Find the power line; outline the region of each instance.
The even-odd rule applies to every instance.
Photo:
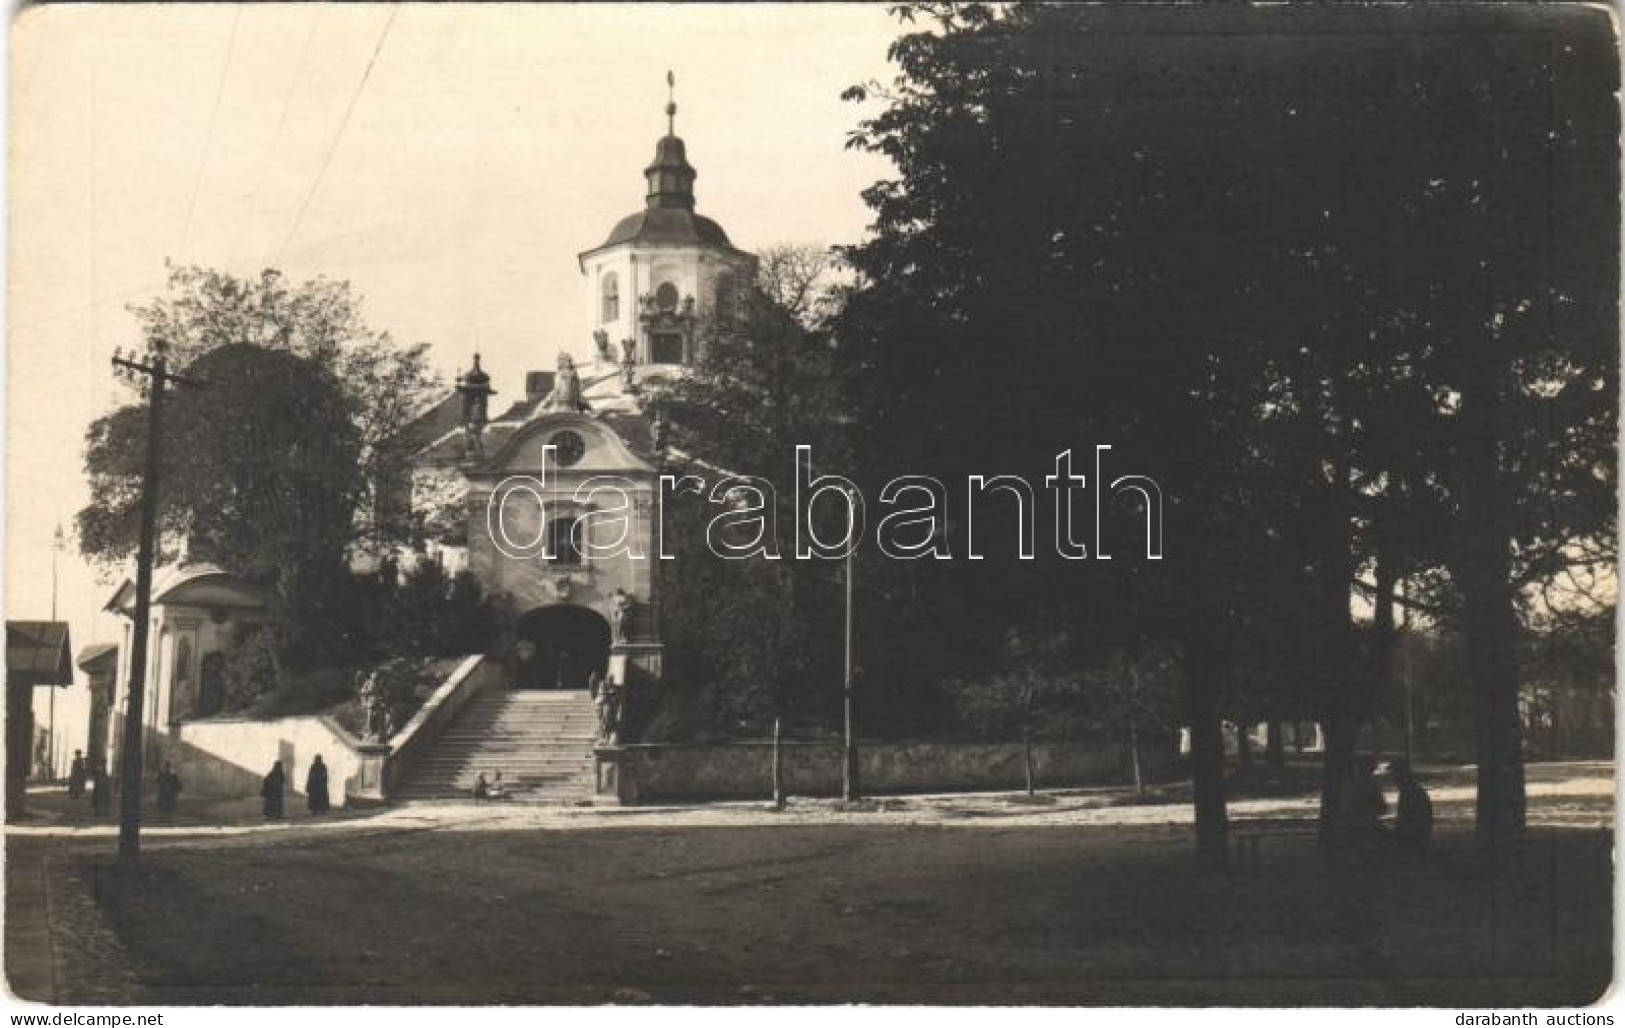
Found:
[[[277,147],[283,135],[291,109],[293,101],[298,89],[314,35],[323,10],[321,4],[311,5],[311,19],[298,57],[295,62],[293,74],[272,139],[267,151],[268,156],[274,161]],[[272,255],[268,248],[261,261],[262,266],[270,263]],[[265,183],[261,182],[254,193],[256,198],[263,193]]]
[[[272,265],[279,265],[287,247],[296,234],[328,169],[342,139],[358,101],[368,81],[400,8],[400,4],[392,4],[388,18],[383,26],[373,52],[345,110],[343,117],[318,171],[313,179],[290,229],[276,252]]]
[[[178,259],[184,260],[197,199],[201,184],[212,152],[218,116],[238,33],[242,9],[240,5],[235,8],[227,50],[222,64],[213,106],[211,111],[204,152],[195,177],[178,252]]]

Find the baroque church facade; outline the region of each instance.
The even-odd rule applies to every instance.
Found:
[[[733,245],[720,225],[695,211],[695,171],[674,128],[675,104],[667,104],[668,127],[646,169],[644,207],[616,222],[604,239],[577,256],[583,283],[581,338],[590,341],[585,359],[559,352],[554,370],[525,373],[523,394],[498,413],[491,379],[477,353],[450,393],[418,417],[395,442],[405,474],[381,485],[384,517],[406,519],[419,541],[408,560],[434,560],[451,573],[467,568],[513,618],[502,630],[509,651],[499,655],[509,686],[525,690],[585,690],[598,675],[634,688],[660,681],[662,664],[658,499],[663,452],[660,426],[644,414],[650,393],[687,373],[703,352],[719,311],[755,279],[757,258]],[[240,790],[243,761],[202,759],[205,739],[186,727],[211,725],[225,706],[225,663],[235,643],[269,622],[273,596],[210,563],[184,556],[154,580],[142,718],[149,762],[173,758],[202,789]],[[104,606],[125,621],[121,640],[96,649],[98,684],[91,711],[90,758],[118,765],[129,701],[135,585],[125,581]],[[279,743],[278,753],[291,769],[302,759]],[[350,784],[364,790],[379,784],[359,771]],[[591,481],[613,477],[616,489],[593,491]],[[244,736],[219,745],[254,748]],[[210,784],[229,763],[238,767]]]
[[[755,278],[756,257],[734,246],[720,224],[696,211],[694,168],[674,127],[675,104],[667,104],[668,127],[646,169],[644,207],[616,222],[604,240],[577,256],[584,285],[582,336],[592,340],[586,359],[559,353],[555,370],[527,372],[523,397],[493,415],[491,379],[477,354],[452,393],[407,430],[409,480],[398,492],[422,538],[426,556],[453,572],[466,568],[515,615],[511,663],[514,687],[583,689],[595,673],[623,683],[658,681],[662,671],[658,490],[662,453],[661,428],[643,413],[647,395],[691,368],[702,353],[715,318]]]

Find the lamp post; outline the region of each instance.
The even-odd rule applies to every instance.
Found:
[[[143,748],[143,715],[155,540],[155,529],[161,470],[161,438],[164,395],[170,382],[197,387],[198,383],[175,374],[168,369],[163,341],[154,340],[144,361],[133,353],[128,356],[119,348],[112,359],[116,375],[133,383],[145,382],[148,394],[148,418],[137,558],[136,589],[123,742],[118,857],[121,862],[134,863],[139,857]]]
[[[51,585],[51,623],[56,623],[58,615],[58,557],[66,545],[63,529],[60,523],[55,528],[52,543]],[[54,725],[54,710],[57,687],[54,683],[50,688],[48,703],[48,737],[47,758],[50,772],[49,779],[54,782],[57,778],[57,738]]]
[[[854,554],[857,547],[855,539],[846,556],[844,580],[845,600],[843,696],[843,800],[850,801],[857,799],[859,789],[857,756],[854,721],[853,654],[853,640]],[[849,510],[856,511],[856,499],[848,489]],[[855,520],[852,528],[856,531]]]

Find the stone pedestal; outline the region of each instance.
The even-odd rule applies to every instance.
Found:
[[[346,794],[352,797],[382,802],[387,799],[392,783],[388,781],[388,759],[392,752],[392,746],[386,743],[363,743],[355,748],[360,758],[360,767],[353,789]]]
[[[635,778],[625,765],[626,751],[618,746],[599,746],[594,749],[595,781],[595,801],[600,804],[628,804],[637,802]]]
[[[608,674],[624,686],[630,684],[653,684],[659,682],[662,676],[664,645],[658,642],[631,642],[624,641],[614,643],[609,650]]]

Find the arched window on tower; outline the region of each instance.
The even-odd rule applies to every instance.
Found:
[[[574,566],[582,563],[581,524],[578,519],[571,517],[562,517],[551,520],[548,525],[548,552],[551,556],[551,562],[556,565]]]
[[[620,303],[617,274],[612,271],[604,274],[601,281],[601,323],[609,323],[619,320],[619,309]]]

